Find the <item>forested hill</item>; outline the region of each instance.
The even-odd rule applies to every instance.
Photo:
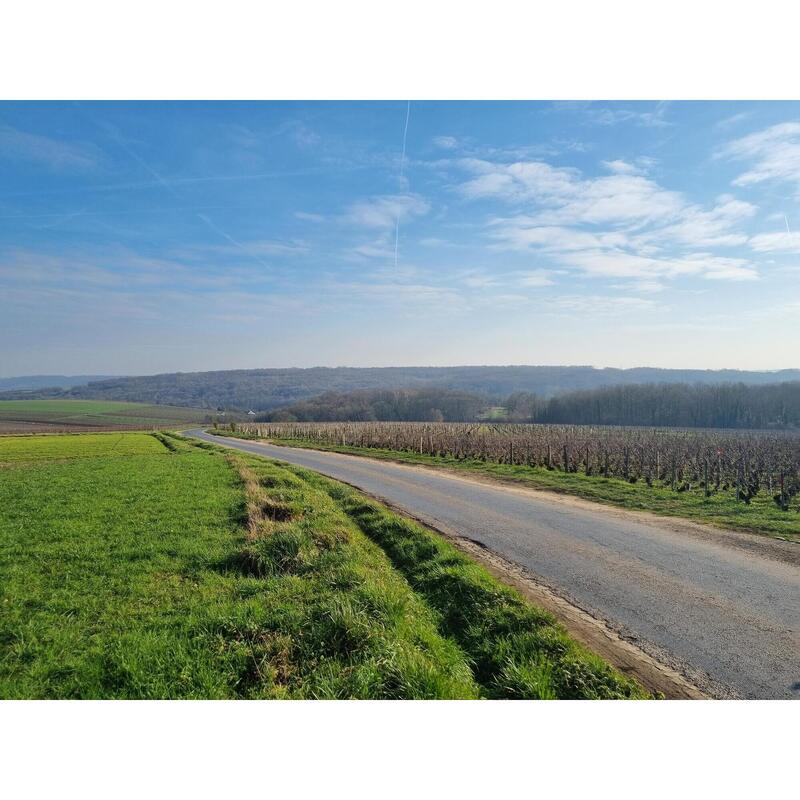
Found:
[[[800,382],[752,386],[741,384],[650,384],[609,387],[568,393],[547,399],[528,393],[515,393],[504,400],[491,403],[483,397],[450,390],[434,389],[354,392],[347,394],[327,393],[317,398],[297,403],[260,415],[255,419],[269,421],[475,421],[493,414],[492,418],[511,422],[668,427],[737,428],[766,428],[785,429],[800,428]]]
[[[0,399],[25,398],[65,398],[119,400],[209,408],[264,411],[331,392],[343,393],[364,390],[441,388],[493,397],[506,397],[515,392],[529,392],[545,399],[569,391],[593,389],[604,386],[649,383],[699,383],[710,384],[736,382],[752,385],[800,379],[800,370],[786,370],[775,372],[750,372],[731,370],[673,370],[653,368],[615,369],[598,369],[587,366],[467,366],[459,367],[320,368],[300,369],[266,369],[164,374],[108,379],[66,389],[57,388],[0,393]]]

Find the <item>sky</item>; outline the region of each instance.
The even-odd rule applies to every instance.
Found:
[[[0,376],[36,374],[141,374],[226,368],[491,364],[590,364],[595,366],[772,369],[798,367],[800,292],[800,102],[414,102],[238,102],[0,103]]]

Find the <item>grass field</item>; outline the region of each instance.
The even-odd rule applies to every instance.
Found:
[[[647,696],[641,688],[572,641],[547,613],[537,610],[431,531],[392,513],[349,488],[309,472],[183,440],[171,434],[126,433],[0,438],[0,698],[606,698]]]
[[[721,527],[773,536],[800,542],[800,515],[795,510],[781,511],[767,494],[762,494],[753,498],[750,504],[736,501],[732,495],[717,494],[707,497],[702,491],[676,492],[666,487],[655,486],[649,487],[643,482],[632,484],[624,480],[580,473],[568,473],[542,468],[436,456],[400,451],[324,444],[300,440],[271,438],[277,444],[360,455],[380,459],[468,472],[520,485],[567,494],[610,505],[667,516],[680,517]],[[255,438],[251,435],[219,430],[213,431],[222,435]]]
[[[197,409],[123,402],[74,400],[0,400],[0,433],[60,431],[72,428],[79,429],[131,427],[149,428],[201,421],[208,419],[208,412]]]

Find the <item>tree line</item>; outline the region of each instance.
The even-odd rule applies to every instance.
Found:
[[[800,427],[800,381],[758,386],[740,383],[708,385],[694,384],[651,384],[605,387],[589,391],[578,391],[554,397],[535,409],[530,421],[590,425],[752,429],[783,429]]]
[[[413,389],[341,393],[329,392],[310,400],[305,400],[259,416],[257,420],[270,422],[353,421],[395,421],[472,422],[487,418],[491,407],[501,407],[500,418],[510,422],[528,422],[550,424],[746,429],[790,429],[800,427],[800,381],[757,386],[742,384],[645,384],[604,387],[592,390],[569,392],[550,398],[527,392],[516,392],[504,400],[446,389]]]
[[[328,392],[318,397],[296,403],[281,409],[257,416],[256,421],[288,422],[301,421],[397,421],[462,422],[476,420],[487,405],[487,399],[481,396],[445,389],[407,389],[403,390],[367,390],[348,393]]]

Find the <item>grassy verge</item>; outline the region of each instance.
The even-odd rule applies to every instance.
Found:
[[[529,604],[518,592],[502,584],[439,535],[411,520],[400,516],[348,486],[303,469],[291,468],[309,484],[325,490],[371,540],[381,547],[394,566],[437,613],[442,634],[454,640],[468,656],[483,695],[493,698],[581,699],[644,697],[645,692],[572,640],[550,614]]]
[[[198,447],[170,434],[109,434],[55,437],[0,438],[0,698],[315,698],[642,697],[644,690],[571,641],[558,625],[434,534],[372,502],[355,491],[313,473],[206,445]]]
[[[716,494],[706,498],[702,491],[676,492],[669,488],[655,485],[648,487],[643,481],[635,484],[619,479],[553,471],[542,468],[424,455],[410,452],[346,446],[322,445],[311,441],[270,439],[276,444],[337,452],[417,465],[442,468],[476,474],[519,485],[566,494],[609,505],[712,524],[720,527],[767,535],[800,543],[800,515],[795,511],[782,512],[766,494],[755,496],[749,505],[736,501],[732,495]],[[255,438],[248,435],[218,430],[213,432],[225,436]]]

